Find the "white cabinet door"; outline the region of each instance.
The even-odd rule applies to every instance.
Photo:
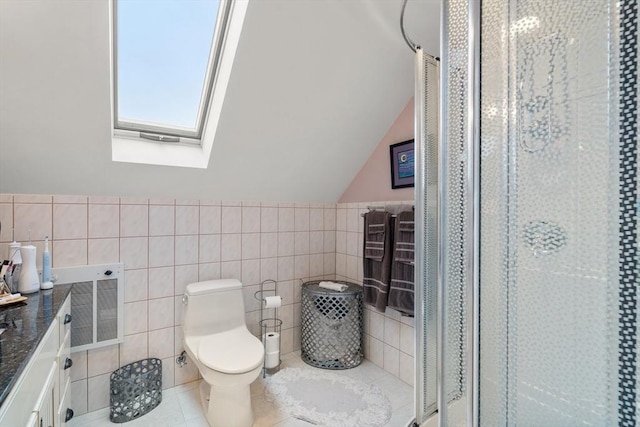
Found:
[[[57,384],[57,380],[58,370],[57,365],[54,361],[52,365],[44,385],[42,392],[37,400],[35,410],[34,412],[38,414],[38,427],[54,427],[55,403],[54,404],[55,398],[54,390]]]

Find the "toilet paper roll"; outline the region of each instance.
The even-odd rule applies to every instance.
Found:
[[[279,346],[280,334],[275,332],[270,332],[266,334],[265,340],[265,349],[267,353],[273,352],[275,351],[279,351]]]
[[[280,362],[279,357],[279,351],[276,351],[272,352],[267,352],[265,355],[265,368],[270,369],[274,368],[278,366]]]
[[[277,308],[281,307],[282,303],[282,299],[281,296],[275,295],[277,296],[268,296],[264,298],[263,303],[263,307],[267,309],[272,308]]]

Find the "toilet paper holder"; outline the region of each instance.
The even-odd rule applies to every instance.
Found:
[[[278,318],[278,308],[282,305],[282,300],[278,293],[278,285],[275,280],[269,279],[262,282],[259,290],[255,292],[254,298],[260,302],[260,318],[259,322],[260,330],[260,335],[265,351],[263,366],[263,378],[265,378],[267,373],[271,375],[275,373],[280,369],[281,361],[280,357],[282,320]]]

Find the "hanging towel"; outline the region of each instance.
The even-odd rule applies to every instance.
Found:
[[[414,316],[414,268],[415,256],[414,211],[406,211],[398,214],[395,225],[395,239],[388,304],[389,307],[394,309],[405,315]]]
[[[393,237],[393,218],[388,212],[378,211],[365,213],[364,222],[364,248],[363,271],[364,303],[375,306],[379,311],[384,312],[387,306],[389,286],[391,275],[391,269]]]

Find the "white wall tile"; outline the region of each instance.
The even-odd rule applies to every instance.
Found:
[[[200,206],[200,234],[220,234],[221,230],[221,206]]]
[[[324,252],[324,231],[311,231],[309,234],[309,254],[318,254]]]
[[[14,203],[52,203],[52,195],[24,194],[15,194],[14,197]]]
[[[312,208],[309,212],[309,231],[324,231],[324,208]]]
[[[305,255],[309,253],[309,231],[304,231],[300,232],[294,232],[294,255]]]
[[[119,368],[119,345],[112,345],[95,349],[89,350],[87,356],[87,367],[88,377],[92,377],[103,374],[110,373]],[[72,370],[76,369],[76,363],[75,352],[71,356],[74,362]]]
[[[148,269],[136,269],[134,270],[125,270],[125,302],[129,302],[146,300],[148,297]]]
[[[336,234],[336,251],[337,253],[346,254],[347,252],[347,233],[343,231],[337,231]]]
[[[182,301],[182,297],[183,296],[179,295],[174,297],[174,326],[177,326],[182,325],[183,321],[183,313],[184,305]]]
[[[120,237],[130,237],[147,236],[149,228],[148,221],[148,205],[120,205]]]
[[[162,386],[163,390],[174,387],[175,383],[174,381],[175,369],[176,366],[174,357],[173,356],[162,360]]]
[[[221,278],[236,279],[240,281],[242,280],[242,261],[226,261],[220,263],[221,269]]]
[[[86,238],[81,240],[62,240],[51,242],[51,252],[52,266],[57,268],[83,265],[87,265],[87,242]],[[41,258],[41,252],[38,251],[39,258]]]
[[[146,332],[138,334],[130,335],[125,336],[125,340],[120,346],[120,362],[121,366],[143,359],[148,358],[148,336]]]
[[[261,262],[260,281],[269,280],[278,280],[278,258],[262,258]]]
[[[149,245],[147,237],[129,237],[120,239],[120,261],[124,263],[125,269],[133,269],[146,268],[148,265],[148,247]]]
[[[414,347],[415,339],[414,328],[403,323],[400,323],[400,340],[399,342],[400,346],[400,350],[410,356],[414,356]]]
[[[378,366],[383,368],[384,360],[384,346],[383,342],[377,339],[372,337],[370,339],[369,348],[370,352],[369,356],[369,360]]]
[[[384,356],[383,366],[384,370],[397,377],[399,376],[400,368],[399,364],[400,362],[400,353],[398,349],[391,346],[387,344],[384,344]]]
[[[149,339],[149,357],[153,357],[162,359],[174,356],[173,355],[174,347],[174,328],[172,327],[150,331],[148,335]]]
[[[0,230],[0,242],[13,242],[13,204],[9,203],[0,203],[0,223],[2,224],[2,228]]]
[[[149,236],[162,236],[173,235],[175,231],[175,206],[159,205],[149,206]]]
[[[260,282],[260,259],[252,259],[248,260],[242,260],[242,281],[243,286],[259,284]]]
[[[295,233],[291,232],[278,232],[278,256],[282,257],[283,256],[289,256],[294,255],[294,249]]]
[[[220,234],[215,234],[211,235],[199,235],[199,262],[204,263],[219,262],[221,258],[220,255]]]
[[[402,352],[401,352],[399,357],[400,363],[399,374],[399,378],[406,383],[412,386],[414,385],[415,376],[414,371],[414,358]]]
[[[221,231],[223,234],[228,233],[241,233],[242,229],[242,207],[223,206],[221,211],[222,217],[222,226]]]
[[[278,207],[262,207],[261,210],[261,233],[270,232],[278,232]]]
[[[194,381],[198,378],[199,373],[197,368],[192,360],[188,360],[187,364],[181,367],[176,365],[175,370],[175,386],[179,385]]]
[[[295,230],[295,209],[287,207],[280,207],[278,211],[278,232],[288,231],[292,231],[291,232]]]
[[[176,265],[175,270],[175,295],[181,295],[185,292],[186,285],[198,282],[198,265]]]
[[[199,281],[214,280],[221,278],[221,267],[219,262],[214,263],[203,263],[199,264]]]
[[[14,206],[14,237],[16,241],[26,243],[31,239],[32,241],[43,240],[45,236],[52,236],[52,204],[16,204]]]
[[[174,296],[174,266],[167,267],[151,268],[149,270],[149,283],[148,287],[149,293],[149,298],[153,299],[171,296]]]
[[[324,264],[324,272],[325,276],[327,275],[331,275],[335,274],[336,270],[336,257],[335,253],[325,253],[323,254]]]
[[[336,209],[334,208],[325,208],[324,211],[324,230],[329,231],[335,231],[336,229]]]
[[[290,280],[294,279],[294,256],[288,257],[278,257],[278,267],[277,272],[278,276],[277,281],[286,280]]]
[[[199,206],[176,206],[176,235],[196,235],[199,231]]]
[[[336,252],[336,232],[334,231],[325,231],[323,235],[323,250],[325,253],[332,252]]]
[[[242,207],[242,233],[251,233],[260,232],[261,214],[261,207]]]
[[[197,235],[189,235],[185,236],[175,236],[175,265],[193,264],[197,264],[198,260],[199,244],[199,240]]]
[[[221,234],[221,261],[231,261],[240,260],[242,256],[241,250],[242,248],[241,241],[241,234]]]
[[[372,310],[370,312],[370,328],[371,328],[368,332],[372,337],[382,341],[384,337],[384,316],[376,311]]]
[[[70,372],[70,378],[72,382],[87,378],[87,366],[88,360],[87,351],[80,351],[72,353],[71,357],[73,361],[73,367]]]
[[[310,210],[307,208],[295,208],[294,229],[296,231],[309,231],[310,223]]]
[[[149,330],[156,330],[170,327],[174,325],[174,314],[175,310],[173,297],[166,297],[168,298],[153,299],[148,301],[149,309],[149,315],[148,319],[149,323]]]
[[[88,265],[97,264],[116,263],[119,259],[119,239],[115,238],[107,238],[103,239],[88,239]]]
[[[295,255],[294,258],[294,273],[292,278],[301,279],[305,279],[309,277],[310,267],[309,255]]]
[[[53,236],[48,236],[54,240],[69,239],[78,239],[87,238],[88,231],[87,220],[88,222],[87,204],[53,204]]]
[[[120,198],[115,196],[89,196],[89,200],[88,200],[90,204],[102,204],[115,205],[119,205],[120,201]]]
[[[260,258],[261,254],[261,233],[242,233],[241,251],[241,255],[243,260],[250,259],[255,259]]]
[[[339,231],[347,231],[347,210],[345,209],[339,208],[337,209],[336,210],[336,230]]]
[[[390,345],[397,349],[400,347],[400,322],[384,317],[384,343]]]
[[[278,233],[260,233],[261,243],[261,257],[263,258],[276,257],[278,254]]]
[[[78,416],[87,413],[88,402],[87,389],[87,378],[81,380],[72,382],[70,386],[71,388],[71,405],[74,411],[74,416]]]
[[[147,331],[148,308],[148,304],[147,300],[128,303],[125,303],[124,320],[124,329],[125,335],[139,334]]]
[[[88,238],[110,238],[119,237],[119,211],[120,207],[117,205],[89,204],[88,207]]]
[[[311,277],[320,276],[324,276],[324,254],[321,253],[317,254],[311,254],[309,257],[309,274]]]
[[[149,267],[161,267],[174,265],[175,261],[175,240],[174,236],[154,236],[149,238]]]
[[[281,354],[285,354],[289,353],[293,351],[293,329],[287,329],[281,331]]]

